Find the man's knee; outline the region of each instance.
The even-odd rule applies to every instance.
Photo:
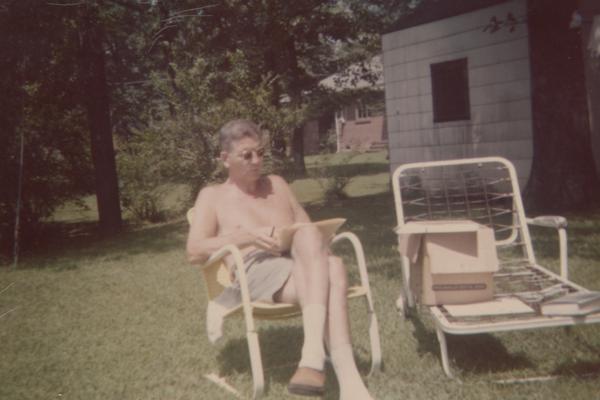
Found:
[[[292,256],[307,257],[313,258],[325,255],[327,251],[327,247],[319,230],[319,229],[313,226],[307,226],[302,228],[301,228],[295,233],[292,245]]]
[[[346,269],[344,264],[341,258],[337,256],[329,256],[328,260],[329,262],[329,267],[330,285],[338,287],[347,288],[348,286],[348,279]]]

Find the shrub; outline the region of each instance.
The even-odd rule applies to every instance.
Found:
[[[343,165],[347,164],[358,154],[354,153],[343,153],[321,158],[319,162],[311,170],[310,176],[318,182],[324,192],[324,202],[336,202],[347,198],[348,196],[345,190],[354,177],[347,175],[343,175],[336,171],[336,167],[328,164],[332,164],[329,159],[332,157],[337,157],[341,158],[335,164]]]
[[[217,161],[218,154],[217,131],[227,121],[237,118],[249,118],[259,123],[272,139],[286,137],[299,120],[302,110],[272,105],[274,78],[266,77],[257,85],[249,79],[246,60],[240,52],[229,54],[231,69],[226,72],[209,64],[199,57],[189,69],[176,69],[176,79],[174,83],[155,78],[155,89],[164,95],[164,103],[159,104],[152,110],[149,125],[137,131],[119,147],[118,164],[123,205],[140,219],[150,221],[161,220],[167,217],[162,200],[166,194],[164,188],[173,183],[188,185],[193,197],[202,186],[223,178],[223,173]],[[285,173],[288,165],[283,156],[271,150],[271,143],[267,143],[266,172]],[[222,98],[217,95],[221,92],[227,92],[227,97]]]
[[[93,176],[89,150],[89,136],[81,133],[78,128],[84,121],[83,110],[76,108],[67,113],[61,112],[52,104],[46,104],[34,110],[34,92],[31,98],[27,98],[19,123],[7,129],[0,146],[0,180],[2,187],[0,194],[0,253],[9,252],[13,245],[14,228],[17,206],[20,154],[20,133],[24,135],[24,152],[20,220],[20,246],[26,249],[42,239],[40,222],[51,215],[56,208],[65,202],[93,191],[93,181],[88,178]]]
[[[319,145],[320,153],[323,154],[331,154],[337,152],[337,137],[335,129],[329,129],[320,139]]]

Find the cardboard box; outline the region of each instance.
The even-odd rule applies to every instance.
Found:
[[[493,274],[499,269],[493,230],[487,227],[468,220],[449,221],[411,222],[397,229],[400,252],[408,257],[411,263],[411,289],[419,298],[420,303],[427,305],[458,304],[486,301],[493,299],[494,293]]]

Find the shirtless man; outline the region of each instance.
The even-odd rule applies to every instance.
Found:
[[[372,400],[357,370],[352,351],[347,310],[347,278],[344,266],[340,258],[330,255],[327,245],[315,227],[300,228],[294,236],[290,254],[281,254],[277,232],[278,228],[311,220],[283,178],[274,175],[264,176],[261,171],[264,151],[262,133],[254,123],[246,120],[235,120],[224,125],[220,132],[221,160],[228,171],[228,179],[222,184],[206,187],[200,191],[196,201],[187,243],[188,260],[193,263],[203,262],[215,251],[228,243],[240,247],[246,264],[251,299],[299,304],[302,309],[304,336],[301,359],[297,369],[288,386],[288,392],[303,395],[323,395],[325,379],[324,368],[326,342],[339,384],[341,400]],[[230,307],[240,303],[239,288],[234,285],[215,299],[216,307]]]

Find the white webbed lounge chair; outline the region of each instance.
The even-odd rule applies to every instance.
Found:
[[[558,216],[543,216],[528,219],[525,215],[515,168],[508,160],[498,157],[479,158],[405,164],[398,167],[393,174],[393,189],[398,228],[413,221],[454,220],[471,220],[493,229],[500,270],[493,275],[495,290],[494,298],[518,298],[533,309],[533,313],[504,315],[498,316],[484,315],[456,316],[451,314],[443,304],[416,308],[420,296],[411,289],[411,271],[409,258],[401,254],[402,288],[396,304],[404,318],[417,309],[429,310],[434,322],[439,343],[443,369],[447,376],[452,378],[445,335],[464,335],[596,323],[600,322],[600,312],[581,316],[546,316],[541,314],[540,305],[543,301],[566,293],[586,291],[586,289],[568,280],[566,219]],[[560,251],[560,274],[556,274],[537,263],[532,246],[528,224],[557,229]]]
[[[238,307],[231,310],[225,317],[225,321],[232,316],[244,316],[253,383],[253,398],[257,400],[264,392],[264,376],[260,345],[254,320],[272,320],[293,318],[302,315],[299,306],[292,304],[279,303],[275,304],[250,301],[245,271],[241,253],[237,246],[227,245],[217,251],[201,266],[209,302],[216,297],[227,287],[231,284],[229,269],[225,263],[225,257],[231,256],[239,277],[242,299],[242,304]],[[348,287],[348,299],[361,298],[365,300],[369,325],[369,332],[371,356],[371,368],[369,374],[373,374],[381,369],[381,352],[378,322],[375,313],[362,244],[356,235],[350,232],[343,232],[334,236],[331,241],[331,246],[341,242],[348,241],[351,245],[359,272],[360,280],[360,285]],[[187,222],[191,222],[193,208],[187,212]]]

